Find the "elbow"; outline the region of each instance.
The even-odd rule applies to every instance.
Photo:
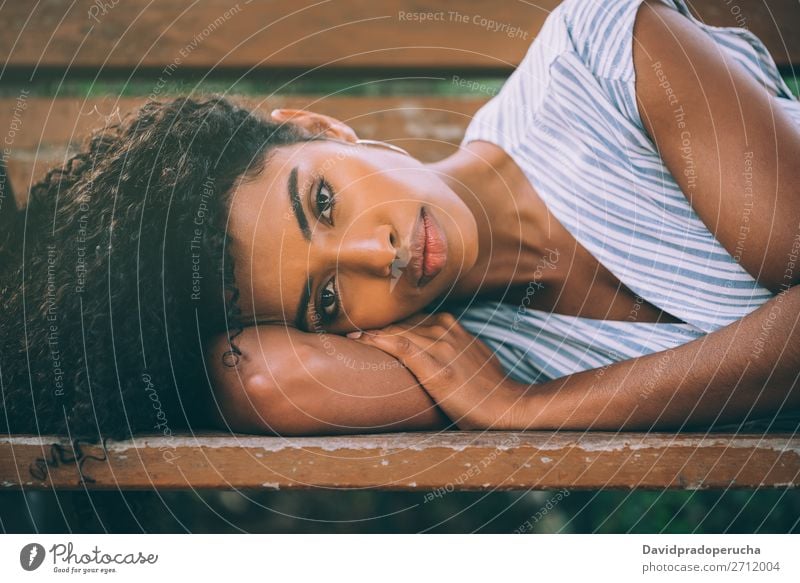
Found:
[[[260,350],[244,350],[236,366],[227,367],[217,358],[212,361],[211,370],[214,382],[216,399],[214,415],[217,425],[222,429],[236,432],[262,434],[285,434],[297,412],[293,404],[293,397],[308,387],[308,381],[321,364],[319,351],[312,346],[302,343],[293,343]]]

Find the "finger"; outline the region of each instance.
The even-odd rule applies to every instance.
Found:
[[[413,332],[429,340],[438,341],[445,337],[451,329],[463,330],[451,314],[443,313],[430,314],[424,313],[417,313],[405,319],[388,325],[380,329],[360,330],[347,333],[347,337],[357,339],[363,334],[374,334],[378,332],[389,334],[397,334],[405,332]]]
[[[419,354],[424,352],[423,348],[412,339],[413,333],[406,333],[402,334],[396,333],[390,334],[383,331],[364,331],[366,332],[356,340],[362,343],[374,346],[393,356],[405,364],[406,364]]]
[[[400,325],[392,332],[395,334],[406,335],[426,351],[432,352],[439,356],[438,349],[441,348],[440,343],[447,340],[448,333],[446,329],[436,323],[429,326],[421,325],[406,327]]]
[[[422,336],[434,341],[439,341],[461,330],[455,318],[450,313],[439,313],[429,314],[419,313],[397,323],[400,327],[416,332]]]
[[[453,375],[453,368],[448,364],[443,364],[431,353],[426,350],[417,342],[426,340],[407,332],[400,334],[389,335],[382,333],[362,336],[358,341],[378,348],[400,361],[416,378],[421,385],[428,391],[440,390],[440,384],[449,382]]]
[[[357,341],[379,348],[399,361],[410,371],[425,390],[437,403],[444,398],[455,388],[454,383],[457,377],[456,370],[452,363],[452,359],[447,357],[443,360],[436,350],[427,350],[423,348],[425,342],[430,340],[413,332],[407,331],[389,335],[382,331],[374,334],[364,335]]]
[[[362,331],[366,335],[382,335],[395,336],[401,334],[410,334],[412,339],[419,340],[425,338],[424,332],[425,328],[424,326],[415,326],[401,322],[397,322],[378,329],[370,329]],[[356,334],[350,337],[358,336]]]
[[[357,330],[349,332],[345,335],[349,338],[356,340],[361,338],[364,336],[373,336],[379,334],[395,335],[399,333],[407,331],[405,328],[396,324],[393,324],[380,329]]]
[[[435,318],[429,321],[426,325],[422,325],[414,330],[420,334],[435,341],[444,341],[450,344],[460,346],[464,346],[475,337],[464,329],[458,321],[449,314],[437,314]]]

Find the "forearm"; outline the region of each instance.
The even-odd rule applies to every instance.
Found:
[[[613,364],[604,368],[582,372],[528,388],[513,413],[512,429],[670,429],[714,422],[734,421],[800,407],[800,287],[796,286],[777,296],[737,322],[677,348]]]
[[[212,411],[218,425],[245,432],[294,435],[377,432],[444,428],[449,421],[408,370],[392,357],[379,350],[336,335],[310,334],[280,326],[247,327],[235,340],[243,353],[237,366],[228,368],[221,365],[221,354],[228,349],[227,336],[221,336],[209,351],[210,367],[217,391],[217,402]]]
[[[298,423],[311,416],[316,416],[310,427],[301,427],[299,433],[319,432],[353,433],[439,429],[446,427],[450,422],[410,372],[393,357],[381,351],[337,335],[318,337],[314,334],[304,336],[311,350],[305,361],[305,370],[289,375],[292,386],[292,411],[297,404],[306,413],[298,412]]]

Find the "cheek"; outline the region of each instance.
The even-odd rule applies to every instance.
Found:
[[[395,292],[391,292],[386,281],[365,282],[357,286],[351,285],[352,294],[348,293],[347,297],[343,297],[344,312],[342,322],[348,329],[357,328],[364,329],[379,328],[403,319],[421,310],[427,304],[423,298],[410,298],[401,293],[401,288],[399,284]]]

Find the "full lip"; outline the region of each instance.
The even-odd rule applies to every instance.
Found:
[[[447,244],[445,235],[434,215],[423,206],[415,222],[410,239],[409,250],[409,262],[407,268],[410,280],[414,287],[421,288],[431,281],[442,271],[447,259]]]

